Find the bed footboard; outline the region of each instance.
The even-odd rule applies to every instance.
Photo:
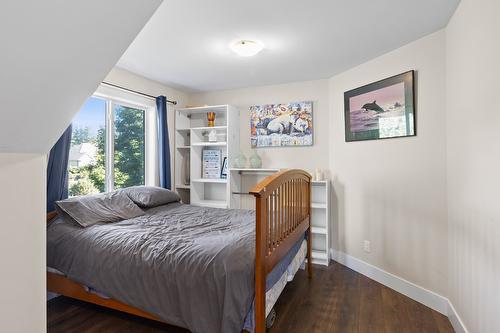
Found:
[[[307,248],[308,277],[312,277],[311,262],[310,212],[311,182],[311,175],[303,170],[291,169],[281,171],[270,176],[255,186],[250,192],[256,199],[256,254],[255,277],[255,333],[262,333],[266,332],[265,321],[265,308],[266,276],[306,232],[308,233]]]

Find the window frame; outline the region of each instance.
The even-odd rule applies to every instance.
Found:
[[[96,92],[91,97],[104,100],[106,104],[105,117],[106,134],[105,145],[105,192],[110,192],[114,190],[114,164],[115,116],[113,111],[114,105],[119,105],[139,109],[144,111],[144,135],[145,145],[144,152],[145,156],[144,167],[144,184],[151,186],[158,185],[157,177],[158,177],[156,152],[157,150],[157,139],[156,128],[157,124],[156,115],[156,101],[143,96],[126,91],[118,88],[102,85],[100,85]]]

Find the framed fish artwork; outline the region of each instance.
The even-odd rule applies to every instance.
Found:
[[[309,146],[313,145],[313,126],[312,117],[313,101],[311,101],[259,105],[251,106],[250,110],[251,148],[272,147],[280,147]]]
[[[407,72],[348,91],[344,93],[345,138],[345,142],[414,136],[416,135],[415,118],[414,75],[414,71],[412,70]]]

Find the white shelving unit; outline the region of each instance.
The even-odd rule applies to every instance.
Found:
[[[330,181],[312,181],[311,208],[312,238],[312,259],[313,263],[325,265],[329,265],[329,247],[330,225],[329,221],[330,209]]]
[[[227,179],[207,179],[202,177],[202,166],[203,151],[209,149],[221,150],[221,164],[226,156],[230,162],[235,157],[239,150],[239,111],[231,105],[208,106],[176,109],[175,116],[175,187],[180,194],[183,202],[206,207],[229,208],[231,199],[231,194],[229,186],[232,174],[228,172]],[[207,112],[215,112],[215,127],[208,127]],[[208,133],[213,130],[217,131],[217,142],[208,142]]]

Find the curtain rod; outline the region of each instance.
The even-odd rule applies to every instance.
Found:
[[[156,99],[156,96],[154,96],[144,93],[138,91],[123,87],[118,85],[103,81],[102,84],[104,84],[110,86],[127,91],[137,94],[154,99]],[[172,101],[167,99],[167,103],[174,105],[177,105],[177,101]]]

